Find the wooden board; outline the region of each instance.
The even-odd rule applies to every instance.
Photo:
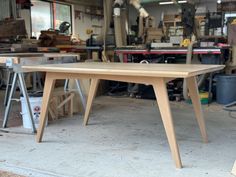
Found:
[[[79,54],[73,53],[44,53],[44,56],[48,58],[53,58],[68,57],[77,57],[78,59]]]
[[[21,63],[21,60],[27,58],[28,61],[30,59],[35,60],[39,60],[43,57],[49,58],[53,58],[70,57],[77,57],[78,60],[78,54],[74,53],[2,53],[4,54],[0,54],[0,63],[4,64],[5,63],[7,62],[7,59],[11,58],[14,64],[17,64]]]
[[[233,167],[233,168],[231,172],[232,174],[236,176],[236,160]]]
[[[26,66],[21,67],[27,72],[43,71],[46,72],[69,73],[85,74],[104,75],[130,76],[156,77],[166,77],[185,78],[198,75],[216,71],[223,69],[226,66],[222,65],[204,65],[170,64],[150,64],[122,63],[75,63],[71,64],[52,64],[48,65]]]
[[[37,57],[45,55],[42,53],[3,53],[1,54],[0,55],[2,57],[21,57],[19,58],[26,57]]]
[[[53,57],[51,58],[56,57],[76,57],[79,55],[76,53],[2,53],[1,55],[0,53],[0,57],[17,57],[21,58],[26,57],[38,57],[42,56],[47,57]]]
[[[45,55],[42,53],[2,53],[4,54],[0,54],[0,62],[1,64],[5,64],[9,58],[13,61],[14,64],[18,64],[20,63],[20,59],[23,58],[37,58],[42,57]]]

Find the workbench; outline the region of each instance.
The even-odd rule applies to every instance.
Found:
[[[92,56],[92,52],[97,52],[98,56],[98,60],[99,58],[101,61],[102,55],[103,47],[99,46],[93,46],[77,45],[61,45],[63,46],[58,46],[58,49],[59,47],[61,51],[73,52],[80,53],[85,53],[87,54],[87,58],[89,59],[93,59]]]
[[[109,80],[126,82],[148,84],[152,85],[154,89],[165,130],[175,164],[177,168],[181,168],[182,166],[179,150],[176,138],[174,125],[167,92],[166,83],[173,79],[180,78],[186,79],[190,97],[191,97],[197,120],[204,143],[208,142],[208,141],[204,118],[201,106],[196,78],[197,75],[213,72],[223,69],[224,65],[199,65],[177,64],[159,64],[147,65],[131,63],[123,64],[125,63],[77,63],[75,64],[55,64],[49,65],[27,66],[23,66],[24,72],[46,72],[46,77],[43,98],[42,109],[40,117],[40,123],[37,135],[37,141],[41,143],[45,126],[50,96],[54,88],[55,80],[60,79],[75,79],[82,78],[91,79],[91,83],[87,101],[86,109],[84,117],[84,125],[88,124],[90,110],[100,80]]]
[[[128,55],[140,54],[141,55],[187,55],[188,49],[186,48],[175,47],[171,48],[155,48],[148,50],[150,49],[141,49],[133,47],[129,48],[119,48],[115,49],[115,53],[118,55],[122,55],[123,57],[123,62],[128,62]],[[214,47],[210,48],[194,48],[193,51],[193,55],[221,55],[225,54],[222,52],[226,49],[225,48],[219,47]]]

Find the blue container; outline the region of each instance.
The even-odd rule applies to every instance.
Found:
[[[222,104],[228,104],[232,102],[236,101],[236,75],[221,75],[217,76],[216,94],[216,99],[217,103]]]

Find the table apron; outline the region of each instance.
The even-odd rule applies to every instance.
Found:
[[[166,83],[175,79],[177,78],[174,78],[157,77],[143,76],[138,76],[140,77],[134,76],[116,75],[99,75],[87,74],[69,73],[61,73],[47,72],[47,77],[53,78],[54,80],[61,79],[91,79],[108,80],[124,82],[136,83],[143,84],[153,84],[153,81],[157,80],[161,78],[165,78],[164,79]]]

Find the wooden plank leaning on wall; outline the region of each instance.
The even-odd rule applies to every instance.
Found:
[[[236,176],[236,160],[233,167],[233,168],[231,172],[232,174]]]

